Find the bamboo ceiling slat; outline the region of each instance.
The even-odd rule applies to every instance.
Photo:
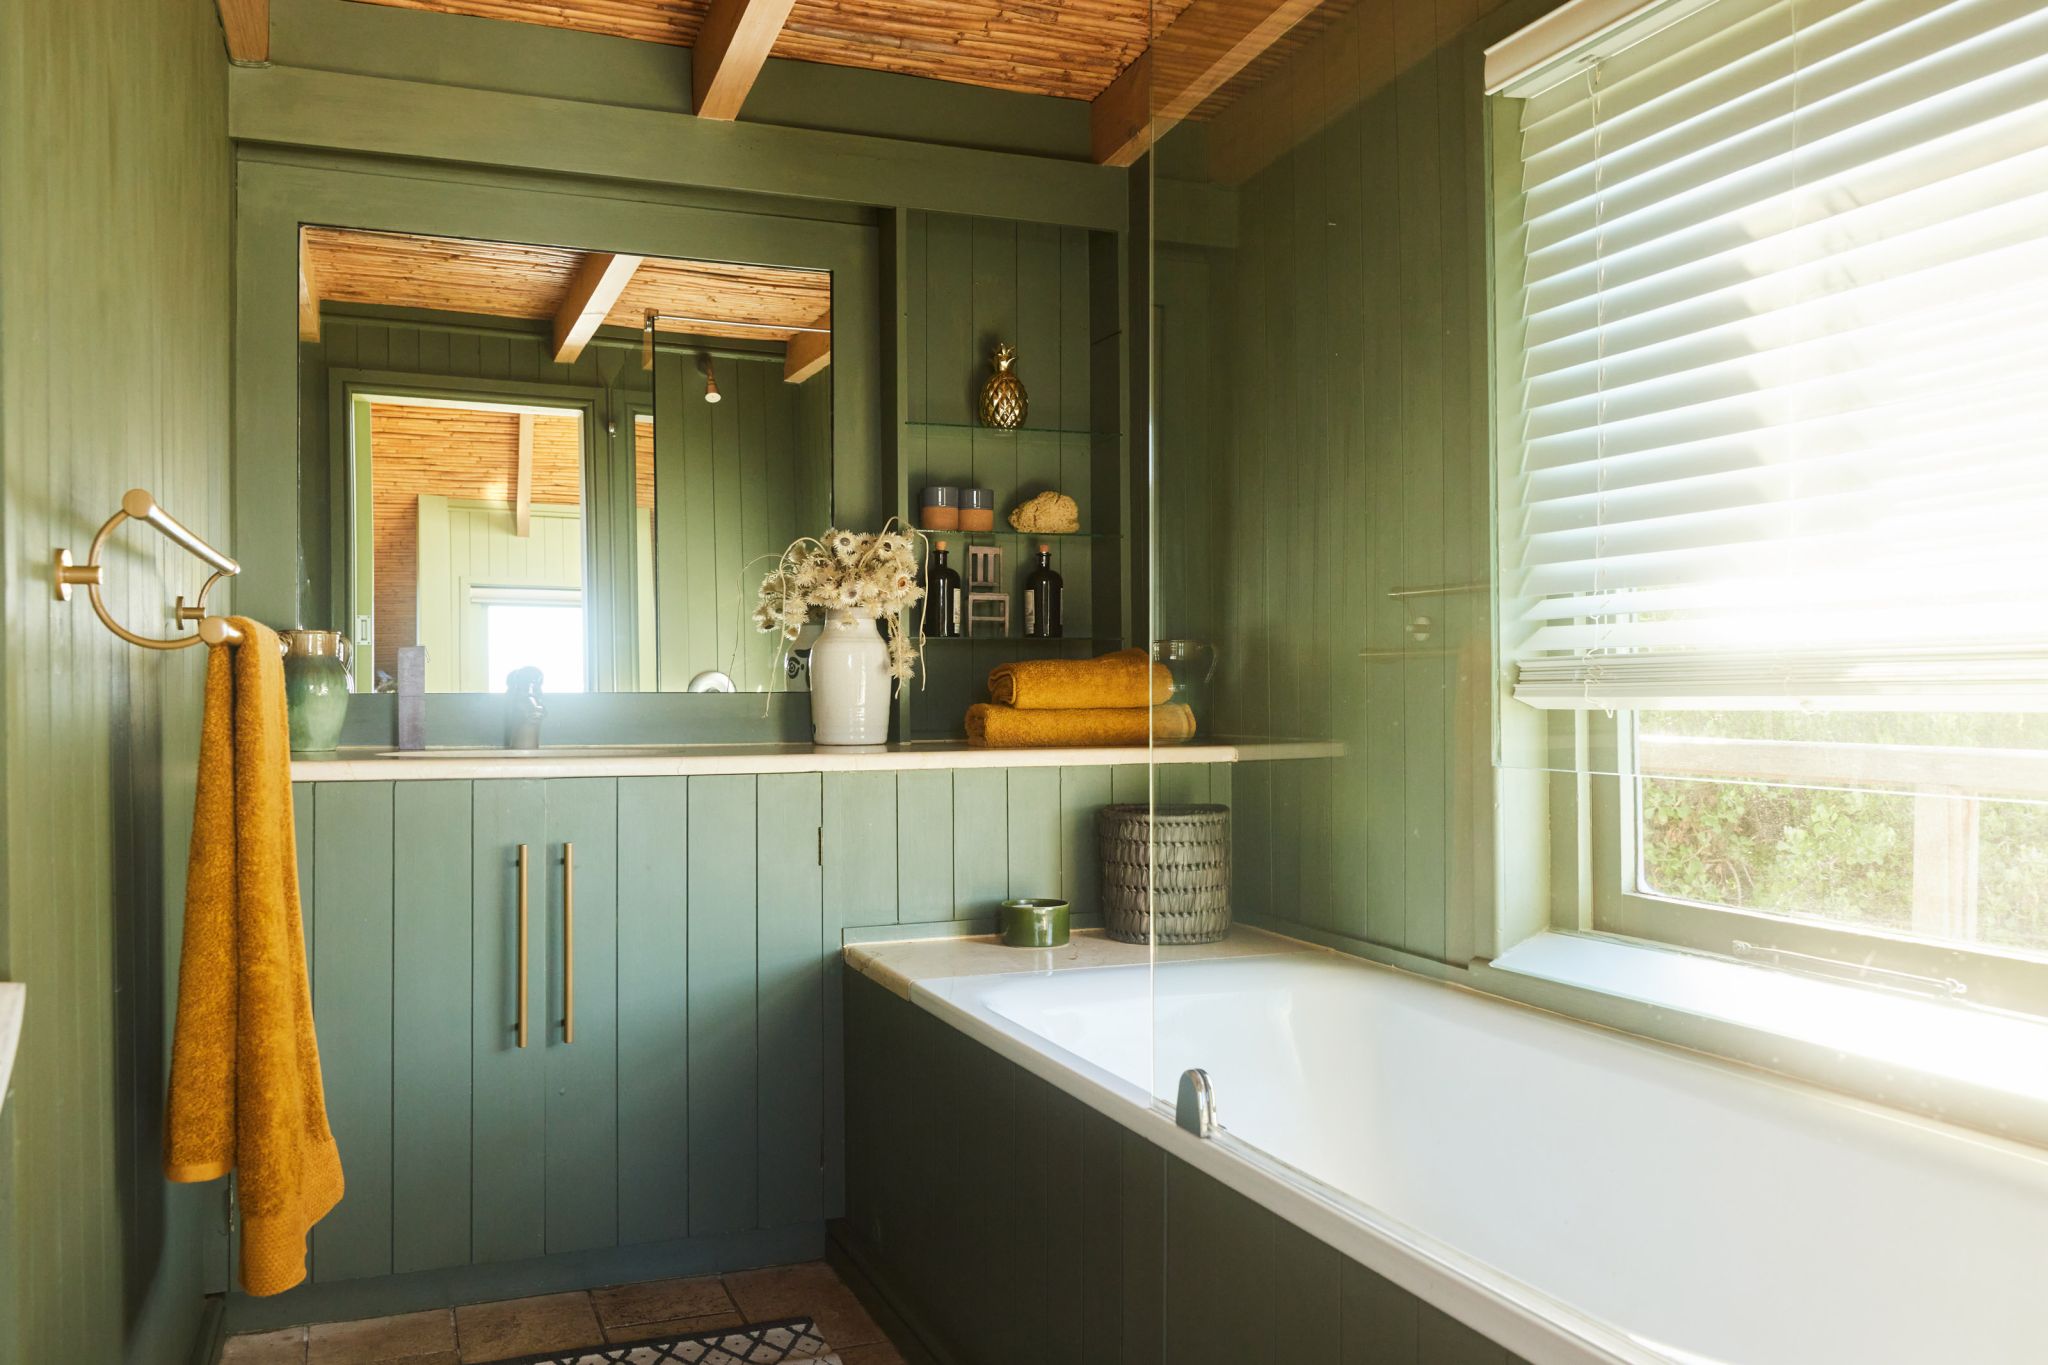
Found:
[[[322,300],[527,319],[551,319],[559,308],[584,253],[571,249],[309,226],[303,237]],[[646,257],[606,318],[608,324],[638,329],[647,311],[715,320],[704,324],[664,324],[664,329],[715,337],[785,340],[793,333],[737,324],[807,325],[829,307],[829,272]]]
[[[775,57],[905,74],[1021,92],[1088,100],[1099,94],[1146,48],[1150,26],[1162,29],[1189,0],[1047,0],[1022,4],[1001,0],[797,0],[772,51]],[[398,7],[530,23],[675,45],[691,45],[709,8],[709,0],[363,0]]]
[[[740,320],[797,328],[808,325],[830,307],[830,273],[820,271],[693,262],[648,257],[635,272],[606,320],[614,326],[640,327],[647,310],[674,316]],[[716,327],[664,323],[662,329],[713,335],[788,340],[793,333],[748,328],[720,331]]]

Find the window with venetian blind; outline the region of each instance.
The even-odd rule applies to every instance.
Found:
[[[2048,5],[1973,0],[1680,0],[1652,6],[1578,0],[1488,53],[1494,114],[1500,645],[1516,714],[1550,718],[1529,762],[1628,775],[1618,791],[1621,912],[1591,924],[1726,952],[1769,941],[1858,963],[1886,952],[1869,935],[2048,960]],[[1945,987],[1969,973],[1952,954],[1926,958]],[[1999,998],[2040,1006],[2037,974]],[[1757,935],[1757,913],[1788,924],[1787,936]]]

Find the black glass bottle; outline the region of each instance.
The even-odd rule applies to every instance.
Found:
[[[948,566],[948,549],[946,540],[938,540],[933,543],[923,577],[926,594],[923,607],[923,633],[930,638],[957,638],[963,633],[961,579],[959,573]]]
[[[1039,544],[1037,548],[1038,560],[1026,578],[1024,585],[1024,636],[1031,638],[1060,638],[1063,633],[1063,580],[1061,575],[1051,567],[1051,550],[1048,544]]]

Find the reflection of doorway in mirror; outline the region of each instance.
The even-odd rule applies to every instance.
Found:
[[[377,395],[358,398],[355,448],[358,488],[367,480],[372,516],[358,530],[356,552],[358,599],[372,603],[373,648],[361,651],[381,682],[394,673],[396,648],[415,643],[427,646],[429,691],[496,691],[504,684],[493,657],[513,648],[508,618],[486,649],[485,609],[475,591],[574,594],[580,631],[583,563],[583,423],[578,410],[446,396]],[[579,690],[585,670],[580,646],[573,670],[558,662],[546,671],[550,690]],[[547,648],[558,628],[554,629],[537,638],[535,649]]]
[[[658,687],[657,602],[654,543],[655,472],[654,415],[650,412],[634,413],[633,436],[635,483],[635,568],[637,623],[637,655],[638,691],[653,692]]]

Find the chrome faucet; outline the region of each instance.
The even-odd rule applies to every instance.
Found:
[[[1214,1090],[1206,1070],[1192,1068],[1183,1072],[1179,1083],[1176,1108],[1176,1124],[1199,1138],[1213,1138],[1216,1128]]]
[[[507,705],[505,723],[505,747],[509,749],[538,749],[540,745],[540,727],[547,711],[541,699],[543,674],[537,667],[523,667],[514,670],[507,676]]]

